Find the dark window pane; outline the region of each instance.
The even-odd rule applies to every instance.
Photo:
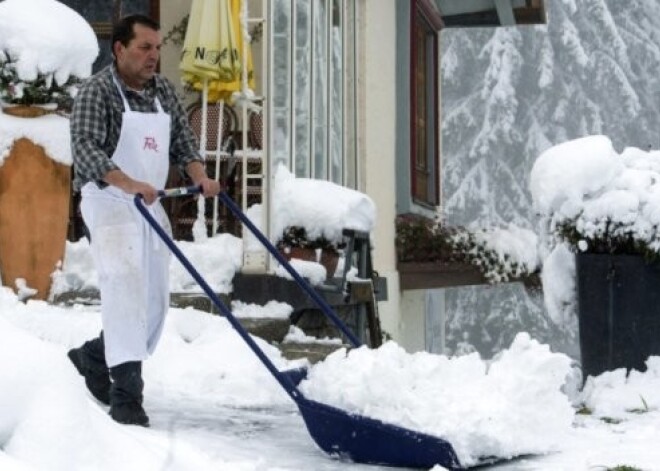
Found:
[[[58,0],[73,9],[90,22],[102,22],[111,21],[114,5],[114,1],[106,0]]]
[[[122,0],[121,15],[138,14],[143,14],[150,15],[150,0]]]
[[[99,39],[99,54],[93,65],[93,73],[97,72],[107,65],[113,62],[113,57],[111,51],[110,39]]]
[[[411,59],[412,75],[411,130],[411,193],[414,200],[424,204],[437,205],[439,201],[438,177],[437,114],[438,79],[437,68],[437,48],[438,32],[427,19],[419,2],[415,1],[413,5],[411,27],[413,32],[412,39],[412,55]]]

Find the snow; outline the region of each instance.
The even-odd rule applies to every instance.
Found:
[[[27,138],[37,145],[42,146],[45,150],[46,155],[55,161],[65,165],[72,165],[72,159],[69,135],[69,120],[63,117],[51,114],[37,118],[23,118],[11,116],[4,114],[0,110],[0,167],[9,155],[13,142],[21,138]]]
[[[542,225],[551,233],[561,223],[574,223],[576,228],[584,238],[578,242],[577,249],[583,251],[589,250],[589,240],[608,235],[631,236],[637,240],[645,242],[654,250],[660,250],[660,237],[657,231],[660,219],[660,151],[646,151],[629,146],[618,154],[607,136],[595,135],[568,141],[550,148],[539,156],[531,171],[530,184],[534,205],[543,221]],[[574,313],[575,266],[572,253],[565,247],[556,246],[544,264],[545,301],[551,318],[558,323],[571,322],[571,313]]]
[[[316,400],[351,412],[376,418],[388,423],[396,423],[408,428],[444,438],[452,444],[462,464],[466,466],[477,464],[480,458],[486,456],[514,457],[521,454],[550,452],[556,445],[555,440],[570,430],[574,412],[568,399],[560,390],[570,370],[570,360],[566,355],[550,353],[548,347],[539,345],[526,334],[519,334],[509,350],[488,365],[476,353],[452,359],[423,352],[410,355],[394,342],[388,342],[375,351],[365,348],[353,350],[347,356],[344,349],[335,352],[309,373],[309,380],[301,384],[302,392]],[[544,434],[537,433],[544,428]]]
[[[294,405],[224,318],[190,309],[170,309],[161,343],[155,354],[144,363],[145,407],[152,420],[151,429],[118,425],[107,416],[107,408],[94,400],[66,357],[66,351],[98,333],[101,323],[97,306],[58,307],[41,301],[21,302],[9,289],[0,289],[0,385],[0,406],[0,468],[10,471],[27,469],[48,471],[136,469],[271,471],[306,469],[337,470],[376,470],[381,468],[347,463],[325,455],[314,446]],[[622,370],[591,378],[583,392],[577,392],[580,379],[567,356],[556,353],[522,333],[508,349],[491,361],[483,361],[476,353],[453,358],[425,353],[408,354],[392,341],[377,349],[341,349],[310,369],[309,379],[300,384],[308,397],[398,425],[447,437],[466,464],[483,454],[504,457],[542,453],[493,468],[516,470],[587,470],[596,465],[628,464],[652,470],[660,458],[655,444],[660,436],[657,389],[660,385],[660,358],[650,358],[648,372],[631,374],[627,380]],[[302,365],[283,359],[277,349],[258,338],[254,339],[280,370]],[[591,410],[591,415],[574,415],[582,403]],[[273,305],[261,309],[278,313],[283,306]],[[607,417],[620,419],[620,423],[605,423]]]
[[[281,234],[287,226],[305,226],[309,240],[323,236],[331,242],[342,241],[342,229],[351,229],[368,232],[375,226],[376,209],[372,200],[366,195],[328,181],[322,181],[305,178],[297,178],[287,170],[284,165],[279,165],[275,173],[272,196],[275,207],[273,234]]]
[[[22,80],[35,80],[38,74],[52,74],[57,83],[63,84],[73,75],[81,78],[88,77],[92,70],[92,65],[98,54],[98,44],[92,28],[78,13],[56,0],[4,0],[0,5],[0,50],[17,60],[17,73]]]
[[[59,306],[40,301],[21,301],[10,289],[0,287],[0,469],[11,471],[130,470],[182,470],[275,471],[307,469],[330,470],[375,470],[379,467],[357,465],[320,453],[306,432],[304,423],[290,399],[224,318],[192,309],[170,309],[159,348],[144,365],[145,407],[153,423],[150,429],[119,425],[110,419],[105,408],[88,395],[83,381],[66,358],[67,350],[98,334],[101,327],[99,307],[87,305]],[[493,467],[502,470],[584,470],[625,464],[647,470],[658,469],[660,358],[651,357],[645,373],[614,371],[589,379],[583,391],[580,377],[568,358],[522,333],[493,360],[483,360],[476,353],[453,357],[424,353],[408,354],[392,341],[377,349],[341,349],[313,367],[300,388],[311,398],[392,423],[444,437],[452,443],[467,466],[486,456],[525,458]],[[614,212],[634,213],[636,200],[646,221],[656,221],[654,155],[631,148],[616,156],[605,138],[596,137],[549,152],[557,162],[541,162],[532,177],[543,212],[559,208],[561,214],[573,214],[583,195],[605,191],[616,181],[615,190],[627,197],[622,199],[607,197],[588,213],[597,217]],[[6,0],[0,3],[0,46],[6,47],[14,31],[24,41],[9,45],[25,57],[24,74],[48,70],[60,77],[87,73],[92,50],[86,48],[90,29],[55,0]],[[274,184],[278,232],[288,225],[304,225],[311,237],[322,235],[336,241],[342,227],[371,231],[377,208],[365,195],[278,172]],[[227,292],[242,255],[241,241],[228,235],[178,245],[218,292]],[[15,138],[30,133],[55,158],[66,163],[68,154],[47,136],[57,135],[56,127],[65,125],[58,116],[23,121],[0,115],[0,157]],[[95,287],[98,283],[85,240],[69,245],[60,270],[54,274],[54,291]],[[239,316],[284,317],[290,308],[279,303],[254,306],[232,304]],[[285,360],[273,345],[255,337],[257,344],[280,370],[306,364]],[[197,289],[176,261],[169,272],[173,288],[185,292]],[[493,76],[493,88],[502,88],[492,104],[504,104],[514,84]],[[572,168],[583,171],[573,182],[553,170],[555,164],[565,170]],[[52,31],[50,19],[56,19],[67,35],[45,38]],[[509,135],[513,122],[505,121],[489,130]],[[509,73],[518,67],[502,54],[500,67]],[[510,48],[517,39],[502,33],[502,48]],[[567,259],[559,251],[556,255],[557,274]],[[624,178],[614,178],[621,164],[627,170]],[[561,192],[574,183],[582,192]],[[19,283],[22,298],[31,288]],[[293,329],[289,338],[305,338]],[[588,157],[578,165],[577,152]],[[584,405],[590,414],[575,414]]]
[[[520,267],[520,271],[524,270],[528,273],[532,273],[540,267],[541,262],[538,248],[539,244],[538,237],[533,231],[512,224],[501,227],[495,227],[483,229],[474,229],[475,240],[480,244],[495,252],[503,265],[509,266],[513,263],[517,263]]]
[[[92,28],[78,13],[56,0],[5,0],[0,3],[0,53],[17,59],[16,67],[19,78],[23,80],[35,80],[38,74],[50,75],[59,84],[65,83],[72,75],[81,78],[90,77],[92,65],[98,54],[98,44]],[[28,138],[36,144],[44,147],[48,156],[57,162],[71,166],[72,160],[68,135],[69,120],[59,116],[51,115],[35,119],[18,118],[5,115],[0,112],[0,166],[8,155],[13,142],[22,137]]]
[[[239,301],[232,301],[231,306],[231,310],[235,317],[239,318],[258,318],[281,319],[288,319],[290,315],[293,311],[293,307],[286,303],[271,300],[263,306],[251,303],[246,303]]]

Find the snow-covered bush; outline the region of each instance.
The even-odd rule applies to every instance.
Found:
[[[65,109],[75,95],[80,79],[71,75],[63,84],[59,84],[54,78],[54,73],[40,73],[32,80],[21,78],[16,67],[17,61],[6,52],[0,51],[0,100],[5,104],[12,104],[29,105],[54,103]]]
[[[527,276],[537,271],[539,266],[536,248],[537,242],[536,237],[532,232],[513,226],[502,228],[491,227],[471,230],[461,226],[446,226],[440,222],[413,215],[398,216],[396,223],[396,236],[397,258],[399,262],[455,262],[475,265],[490,283],[505,282],[515,278]]]
[[[0,88],[0,102],[6,105],[11,104],[28,105],[54,103],[64,107],[76,93],[76,86],[80,80],[89,76],[92,70],[92,65],[98,54],[98,43],[91,25],[73,9],[55,0],[5,0],[0,2]]]
[[[543,219],[543,224],[555,243],[565,242],[573,252],[613,254],[639,254],[651,259],[660,259],[660,152],[627,148],[620,154],[615,151],[609,138],[602,136],[591,136],[564,143],[551,148],[542,154],[535,163],[531,173],[531,188],[536,209]]]

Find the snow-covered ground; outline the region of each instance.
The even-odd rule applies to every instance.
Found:
[[[296,407],[224,318],[190,309],[171,309],[162,341],[153,357],[144,363],[145,405],[153,424],[150,429],[116,424],[107,416],[107,408],[94,400],[65,355],[67,350],[98,333],[101,317],[96,306],[56,306],[40,301],[22,302],[5,287],[0,294],[0,469],[9,471],[134,470],[225,470],[250,471],[380,469],[386,468],[354,464],[329,457],[319,450],[308,434]],[[649,371],[626,378],[622,371],[605,373],[578,392],[579,381],[568,359],[522,334],[493,362],[481,361],[476,354],[453,358],[423,353],[407,354],[391,341],[376,350],[356,349],[347,356],[342,349],[311,369],[309,379],[300,385],[306,396],[411,428],[442,435],[450,441],[467,464],[478,454],[492,454],[502,457],[533,454],[491,467],[498,470],[592,470],[599,466],[629,465],[644,470],[660,469],[660,452],[656,445],[660,437],[660,358],[651,358]],[[257,338],[258,343],[279,369],[301,364],[283,359],[278,350]],[[586,406],[591,415],[575,414]],[[276,317],[283,306],[272,305]]]
[[[377,466],[358,465],[327,456],[314,445],[294,404],[223,318],[190,309],[170,309],[163,338],[154,356],[144,363],[145,406],[153,424],[149,429],[120,425],[110,420],[105,407],[93,400],[67,358],[66,351],[97,334],[101,327],[98,307],[85,305],[61,306],[21,299],[30,295],[28,286],[18,284],[19,295],[0,287],[0,471],[211,470],[246,471],[321,470],[385,470]],[[513,460],[491,466],[491,470],[548,470],[583,471],[627,465],[644,471],[660,470],[660,393],[660,358],[650,358],[648,373],[625,376],[623,371],[609,372],[589,381],[584,391],[569,358],[549,350],[523,333],[493,361],[484,361],[475,354],[452,358],[424,353],[409,354],[390,341],[377,350],[340,350],[312,368],[301,389],[309,397],[355,412],[449,439],[464,464],[474,464],[484,455]],[[72,74],[86,77],[99,47],[88,25],[57,1],[31,0],[32,8],[25,7],[27,0],[4,0],[2,4],[0,48],[20,58],[20,78],[27,80],[38,70],[60,81]],[[304,225],[311,236],[322,235],[334,241],[341,226],[371,231],[376,208],[366,196],[344,192],[337,198],[331,184],[299,179],[280,171],[275,180],[277,234],[288,225]],[[179,244],[217,291],[226,292],[241,255],[242,242],[228,236]],[[44,146],[52,158],[65,164],[71,161],[64,117],[46,116],[33,126],[0,114],[0,165],[15,138],[25,136]],[[54,275],[55,292],[96,286],[96,276],[85,255],[85,242],[68,246],[63,268]],[[249,315],[280,317],[288,312],[287,305],[255,307],[235,305],[236,310]],[[182,291],[198,290],[176,262],[170,272],[173,290]],[[273,346],[257,340],[270,359],[282,370],[301,364],[285,360]],[[332,215],[318,210],[332,194]],[[518,32],[499,30],[505,45],[504,36]],[[252,208],[251,214],[256,221],[259,208]],[[484,193],[489,202],[501,200]],[[560,294],[570,292],[569,288],[554,290]],[[473,147],[473,139],[461,139]]]

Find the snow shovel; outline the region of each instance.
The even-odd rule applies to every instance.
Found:
[[[279,371],[189,261],[145,207],[141,195],[135,195],[135,204],[140,212],[159,236],[183,265],[233,327],[297,405],[310,435],[319,447],[328,454],[360,463],[427,469],[440,465],[452,471],[463,470],[451,444],[443,439],[349,412],[306,398],[296,387],[306,374],[304,370]],[[244,224],[276,259],[355,346],[361,344],[326,302],[293,268],[264,235],[254,225],[224,191],[217,196]],[[159,197],[172,197],[201,192],[199,186],[164,190],[159,191]]]

